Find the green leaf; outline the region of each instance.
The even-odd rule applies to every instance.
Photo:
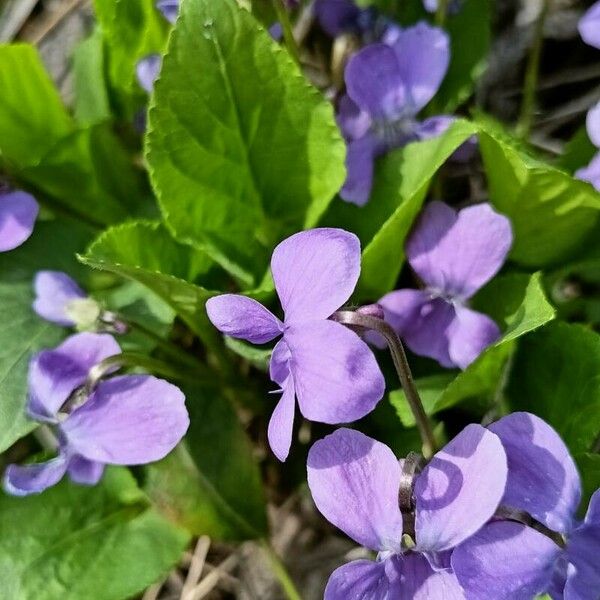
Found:
[[[180,17],[171,37],[150,113],[147,156],[154,186],[167,225],[179,240],[199,247],[248,286],[256,284],[264,274],[272,248],[283,237],[301,228],[314,226],[343,182],[345,145],[336,127],[331,104],[307,83],[289,56],[252,17],[233,0],[189,0],[182,4]]]
[[[159,222],[139,221],[113,227],[104,232],[90,247],[85,255],[79,258],[88,266],[108,271],[143,284],[173,308],[192,330],[205,340],[212,339],[216,334],[206,315],[205,303],[215,293],[193,283],[199,276],[207,272],[213,263],[204,254],[174,241]]]
[[[126,469],[109,468],[100,484],[94,487],[80,486],[65,481],[38,496],[20,497],[0,496],[0,530],[2,534],[0,553],[0,569],[4,597],[14,600],[80,600],[87,597],[96,600],[122,600],[136,595],[164,576],[179,559],[188,541],[188,534],[169,523],[150,508],[131,475]]]
[[[404,262],[404,243],[415,219],[419,213],[433,177],[453,152],[475,132],[473,125],[466,121],[458,121],[443,135],[434,139],[412,144],[385,157],[379,164],[372,195],[368,204],[362,208],[348,205],[342,212],[339,226],[355,231],[363,243],[362,267],[358,293],[361,297],[378,298],[393,288]]]
[[[600,488],[600,454],[596,453],[585,453],[574,456],[582,476],[583,494],[582,501],[580,507],[580,512],[585,512],[590,499],[594,492]]]
[[[225,540],[236,540],[251,539],[264,536],[267,530],[264,496],[258,466],[253,456],[252,447],[231,404],[216,386],[212,388],[189,388],[185,389],[191,424],[183,445],[167,459],[149,468],[149,477],[146,488],[151,497],[173,518],[195,534],[206,534],[214,539]]]
[[[574,254],[592,233],[600,215],[600,195],[589,184],[572,178],[568,174],[535,159],[513,145],[506,136],[484,123],[480,135],[480,146],[488,178],[490,199],[497,209],[511,219],[515,236],[515,240],[510,256],[512,260],[528,267],[540,268],[563,262]]]
[[[600,432],[600,424],[597,417],[600,410],[600,335],[582,326],[563,323],[554,323],[523,340],[515,357],[508,388],[508,396],[513,410],[525,410],[535,413],[553,426],[561,435],[574,454],[589,452]]]
[[[492,13],[490,0],[466,0],[463,4],[460,11],[448,18],[447,30],[451,40],[451,57],[449,69],[440,89],[433,102],[437,113],[447,114],[451,113],[471,95],[476,81],[486,68],[486,59],[490,46]]]
[[[59,140],[74,130],[73,124],[64,107],[57,91],[47,74],[37,52],[33,46],[22,44],[0,45],[0,125],[0,158],[6,163],[21,165],[30,164],[41,158]]]
[[[503,330],[503,335],[496,343],[488,348],[466,369],[453,377],[447,373],[417,380],[417,387],[422,394],[425,408],[430,415],[470,399],[483,399],[486,406],[493,398],[503,377],[506,363],[514,348],[514,343],[516,339],[538,328],[554,318],[554,310],[546,298],[541,283],[541,273],[531,275],[514,274],[498,277],[481,290],[473,301],[473,308],[491,316]],[[412,414],[408,411],[403,390],[398,390],[390,393],[390,399],[404,425],[410,426],[415,424]]]
[[[139,60],[150,54],[162,52],[166,43],[169,25],[155,6],[155,0],[94,0],[96,13],[106,48],[108,74],[118,111],[130,122],[136,112],[144,107],[147,101],[147,93],[140,87],[136,77],[136,66]]]
[[[36,425],[26,417],[25,408],[27,397],[27,376],[28,366],[32,353],[57,344],[63,336],[63,330],[39,318],[32,310],[33,294],[30,282],[24,283],[8,283],[0,282],[0,306],[2,306],[2,324],[0,328],[0,452],[5,450],[21,437],[33,429]]]
[[[89,37],[78,45],[73,55],[73,69],[75,93],[75,116],[78,122],[84,125],[89,125],[112,119],[110,101],[105,78],[105,49],[101,31],[97,28]]]
[[[574,173],[578,169],[588,165],[593,158],[598,153],[598,149],[590,140],[587,133],[586,127],[582,126],[567,143],[562,154],[558,157],[557,164],[558,167],[564,169],[570,173]]]

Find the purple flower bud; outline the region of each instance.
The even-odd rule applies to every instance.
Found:
[[[269,423],[268,436],[273,453],[282,461],[287,458],[291,443],[296,397],[301,411],[307,419],[330,424],[356,421],[371,412],[383,395],[385,384],[382,374],[370,349],[357,334],[327,318],[347,301],[355,288],[360,272],[360,243],[355,235],[339,229],[321,228],[298,233],[281,242],[274,250],[271,262],[271,268],[276,290],[285,314],[283,322],[255,300],[243,296],[227,294],[210,299],[206,306],[209,319],[224,334],[258,344],[265,343],[282,336],[273,351],[270,364],[270,378],[280,386],[282,394]]]
[[[434,201],[425,207],[406,244],[406,255],[410,265],[426,286],[423,290],[404,289],[391,292],[378,301],[384,308],[386,320],[414,353],[435,359],[443,366],[465,368],[488,346],[499,338],[501,332],[495,322],[485,315],[468,308],[467,301],[500,270],[512,243],[512,232],[509,220],[493,210],[489,204],[470,206],[458,212],[442,202]]]
[[[32,359],[29,372],[29,400],[27,409],[31,418],[55,425],[60,443],[58,457],[44,463],[8,466],[4,478],[4,488],[11,495],[23,495],[38,493],[55,484],[66,474],[76,483],[92,485],[98,482],[106,464],[123,465],[137,465],[160,460],[173,449],[186,432],[189,422],[182,392],[170,383],[151,376],[141,375],[119,376],[100,382],[88,398],[66,415],[60,412],[73,393],[85,383],[90,369],[105,359],[120,353],[120,348],[110,335],[82,333],[70,337],[54,350],[43,351]]]
[[[5,252],[14,249],[22,244],[29,238],[33,231],[34,224],[39,211],[39,206],[34,197],[27,193],[22,191],[11,191],[4,189],[0,189],[0,252]]]
[[[384,319],[384,314],[383,307],[376,303],[375,304],[365,305],[358,308],[356,312],[360,313],[367,316],[371,316],[380,319]]]
[[[588,166],[580,169],[575,173],[575,177],[592,184],[596,189],[600,191],[600,153],[597,153]],[[598,148],[600,148],[600,103],[598,103],[588,112],[586,120],[586,127],[588,136],[591,142]],[[598,6],[600,7],[600,2]]]

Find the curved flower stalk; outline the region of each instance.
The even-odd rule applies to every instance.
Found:
[[[576,517],[582,494],[580,478],[575,464],[566,446],[554,429],[537,416],[527,413],[514,413],[489,426],[489,430],[498,436],[502,443],[508,459],[508,478],[502,504],[521,511],[538,524],[555,533],[558,540],[563,539],[562,547],[526,524],[508,520],[496,520],[487,525],[455,551],[452,557],[452,566],[467,593],[467,598],[482,600],[529,600],[535,593],[548,592],[554,600],[597,600],[600,587],[600,489],[593,495],[584,522],[579,522]],[[542,551],[533,561],[532,553]],[[519,587],[528,582],[530,587]]]
[[[346,164],[348,175],[340,194],[343,199],[361,206],[368,201],[372,187],[374,163],[376,158],[411,141],[426,139],[439,135],[451,124],[447,117],[433,117],[421,123],[415,117],[437,92],[448,68],[450,52],[448,35],[442,30],[420,22],[416,26],[403,30],[392,28],[385,36],[385,43],[376,43],[364,48],[352,56],[346,67],[345,74],[347,93],[340,101],[337,120],[348,146]]]
[[[12,495],[24,495],[39,493],[60,481],[66,473],[73,482],[93,486],[99,481],[107,464],[120,465],[140,465],[159,460],[168,454],[182,438],[188,428],[189,420],[182,393],[175,385],[148,375],[132,375],[118,376],[102,381],[88,394],[82,389],[92,368],[104,360],[121,352],[117,342],[108,334],[80,333],[70,337],[55,349],[42,351],[31,360],[28,377],[29,387],[28,414],[33,420],[52,425],[56,432],[59,445],[57,457],[44,463],[8,466],[4,478],[4,489]]]
[[[578,26],[581,37],[587,44],[599,49],[600,49],[600,2],[596,2],[584,15],[580,20]]]
[[[308,455],[308,483],[317,508],[333,524],[358,543],[378,553],[375,561],[361,560],[351,562],[339,568],[331,575],[325,591],[325,600],[345,600],[349,598],[366,598],[373,600],[409,599],[414,600],[460,600],[465,598],[460,583],[450,567],[451,551],[474,534],[492,518],[504,493],[507,475],[506,455],[498,437],[479,425],[470,425],[434,457],[422,472],[413,478],[409,459],[399,462],[389,448],[357,431],[342,428],[314,444]]]
[[[406,244],[406,253],[409,264],[425,285],[423,290],[404,289],[391,292],[378,301],[384,310],[386,320],[414,353],[435,359],[443,366],[465,368],[488,346],[499,338],[500,331],[496,323],[484,314],[474,311],[468,307],[468,300],[499,271],[512,244],[512,232],[509,220],[493,210],[489,204],[480,204],[456,211],[442,202],[434,201],[425,207]]]
[[[575,177],[590,183],[600,192],[600,150],[586,167],[580,169],[575,173]],[[600,101],[588,112],[586,120],[586,127],[589,139],[596,147],[600,149]],[[600,19],[597,26],[600,27]],[[599,5],[599,13],[600,11],[600,3]]]
[[[33,196],[23,191],[18,190],[10,191],[0,189],[0,252],[4,252],[12,250],[23,244],[32,234],[34,226],[39,210],[39,205]]]
[[[210,299],[206,306],[209,319],[224,334],[256,344],[263,344],[281,336],[273,351],[270,363],[270,376],[280,387],[282,394],[269,423],[268,434],[270,446],[279,460],[286,460],[291,445],[296,397],[301,413],[309,420],[333,424],[351,422],[361,418],[372,411],[383,395],[385,386],[383,376],[370,349],[357,334],[328,318],[348,300],[355,288],[360,272],[360,242],[356,236],[341,229],[321,228],[298,233],[281,242],[272,253],[271,268],[275,287],[285,314],[283,322],[255,300],[240,295],[224,294]]]

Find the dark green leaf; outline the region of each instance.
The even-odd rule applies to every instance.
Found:
[[[521,343],[515,358],[508,388],[508,395],[513,409],[533,412],[551,424],[561,435],[574,454],[589,452],[600,433],[600,424],[597,417],[600,406],[600,335],[582,326],[563,323],[555,323],[528,337]]]

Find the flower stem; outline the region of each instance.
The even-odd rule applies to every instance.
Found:
[[[300,65],[300,52],[294,36],[288,12],[283,4],[283,0],[272,0],[275,11],[276,11],[277,17],[281,25],[286,46],[296,64]]]
[[[383,336],[387,343],[399,378],[410,408],[415,418],[422,440],[425,452],[429,457],[436,451],[437,445],[431,424],[425,411],[413,379],[404,348],[400,339],[392,327],[380,318],[351,311],[338,311],[332,316],[333,320],[348,326],[373,330]]]
[[[543,0],[542,8],[535,26],[533,42],[528,59],[525,76],[522,102],[520,115],[517,127],[517,134],[524,139],[528,138],[531,130],[535,108],[536,93],[539,75],[539,69],[542,51],[543,42],[544,26],[549,9],[551,0]]]
[[[273,572],[277,578],[288,600],[303,600],[288,572],[285,566],[275,551],[266,539],[262,539],[261,544],[270,562]]]
[[[443,28],[445,24],[448,10],[448,0],[438,0],[437,9],[435,15],[435,23],[438,27]]]

